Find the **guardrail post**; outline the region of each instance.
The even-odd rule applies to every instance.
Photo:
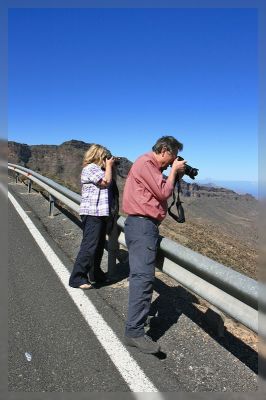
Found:
[[[16,172],[15,177],[15,182],[18,183],[18,180],[19,174],[20,173]]]
[[[28,183],[28,193],[31,193],[32,183],[32,182],[29,178]]]
[[[53,219],[54,215],[54,211],[55,199],[50,193],[49,195],[49,217],[52,217]]]
[[[108,236],[108,277],[109,279],[113,279],[116,277],[117,273],[116,261],[118,253],[119,247],[118,239],[119,233],[119,228],[117,224],[117,218],[115,218],[115,219],[112,230]]]

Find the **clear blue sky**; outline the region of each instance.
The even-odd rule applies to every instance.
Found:
[[[9,17],[9,140],[30,144],[58,144],[71,139],[104,144],[116,155],[124,156],[133,161],[141,154],[149,150],[161,135],[173,135],[185,145],[182,154],[190,165],[200,168],[199,179],[248,180],[257,181],[258,155],[258,32],[257,10],[247,9],[10,9]]]

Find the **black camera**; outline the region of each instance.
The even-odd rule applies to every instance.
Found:
[[[120,163],[121,157],[118,157],[114,156],[109,152],[108,151],[107,158],[107,159],[111,159],[109,158],[114,157],[114,159],[115,161],[114,160],[115,165],[119,165]]]
[[[116,157],[114,156],[116,166],[117,165],[121,164],[120,163],[121,157]]]
[[[194,177],[198,175],[198,173],[199,169],[189,166],[191,165],[185,164],[185,174],[189,176],[190,178],[194,180],[196,178]],[[182,161],[185,159],[180,156],[177,156],[178,161]]]

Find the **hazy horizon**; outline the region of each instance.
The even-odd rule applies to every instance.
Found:
[[[216,186],[221,187],[232,190],[239,194],[250,194],[255,197],[258,198],[259,185],[258,181],[236,180],[218,180],[210,178],[207,178],[202,180],[200,179],[196,182],[202,185],[206,185],[210,184]]]

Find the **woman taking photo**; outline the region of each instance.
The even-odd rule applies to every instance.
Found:
[[[74,288],[89,289],[93,287],[91,283],[106,281],[106,276],[100,267],[104,249],[107,224],[112,200],[112,168],[115,162],[114,158],[106,148],[97,144],[93,144],[85,154],[83,162],[83,167],[81,175],[82,193],[81,192],[80,214],[82,222],[83,236],[79,252],[77,256],[69,282],[69,285]]]

